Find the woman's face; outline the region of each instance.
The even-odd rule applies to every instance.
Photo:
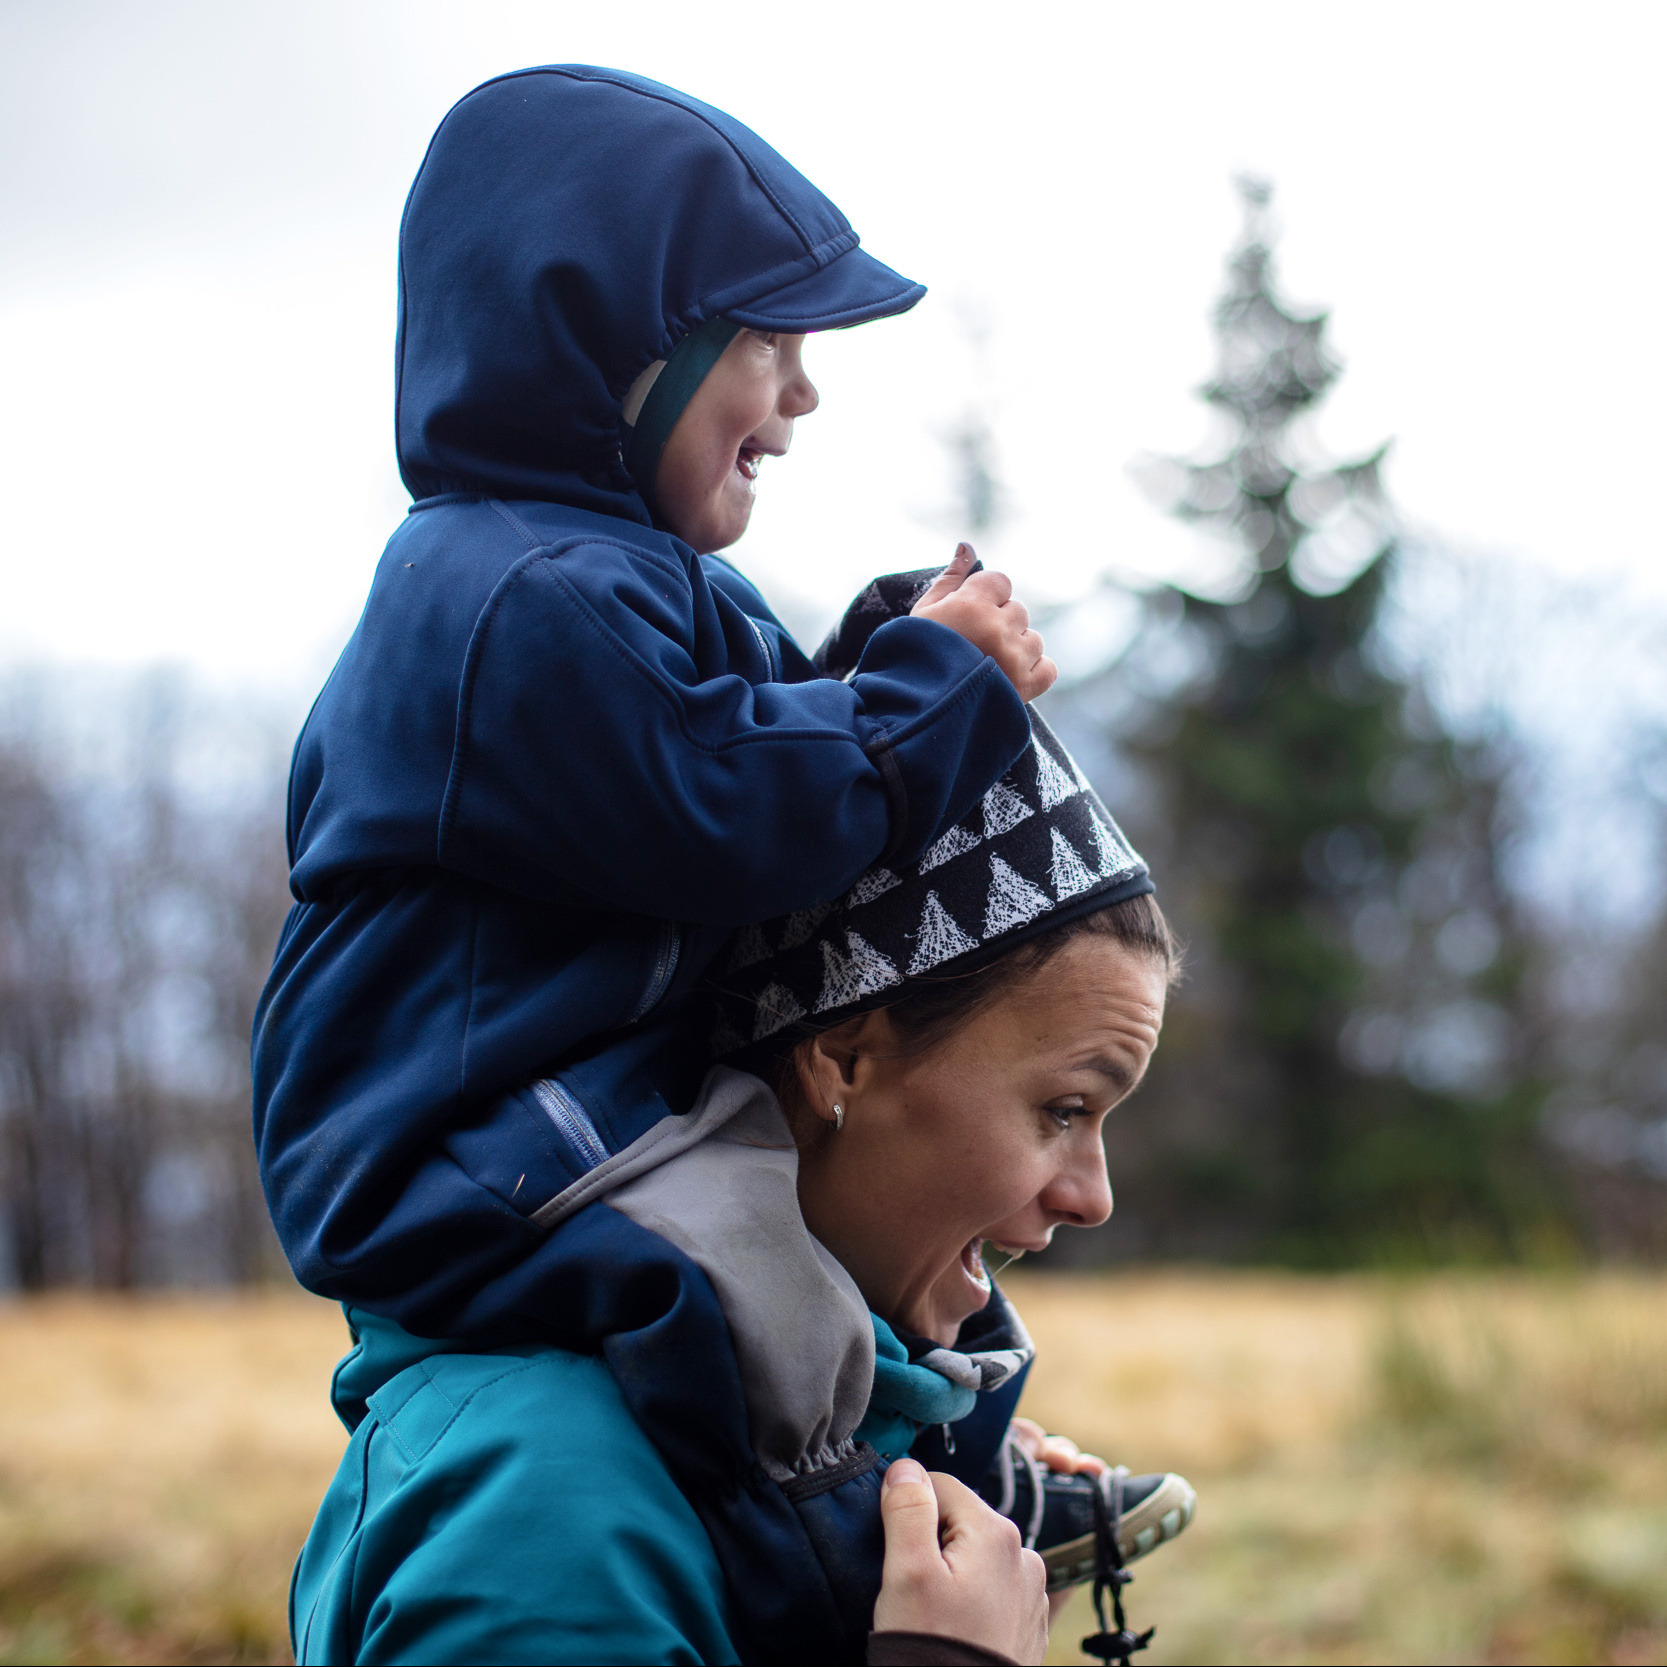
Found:
[[[757,472],[764,456],[784,456],[791,442],[794,420],[815,410],[819,394],[802,369],[801,354],[805,336],[740,330],[685,407],[665,445],[653,487],[663,520],[675,534],[703,554],[727,548],[745,534],[753,506]]]
[[[899,1042],[883,1010],[807,1042],[798,1055],[800,1095],[822,1122],[801,1150],[799,1193],[808,1227],[852,1275],[875,1313],[920,1335],[951,1345],[963,1320],[984,1306],[990,1291],[979,1248],[986,1238],[1014,1250],[1041,1250],[1060,1224],[1095,1225],[1108,1218],[1112,1205],[1101,1135],[1105,1115],[1138,1084],[1157,1043],[1167,989],[1163,966],[1106,938],[1083,935],[933,1049],[911,1057],[895,1057]],[[833,1132],[832,1106],[844,1109],[844,1129]]]

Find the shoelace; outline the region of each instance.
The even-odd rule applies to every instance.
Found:
[[[1028,1526],[1025,1530],[1023,1542],[1026,1548],[1033,1549],[1041,1529],[1046,1501],[1043,1486],[1044,1468],[1019,1442],[1010,1431],[1001,1453],[1001,1495],[996,1509],[1001,1515],[1010,1516],[1016,1501],[1017,1492],[1015,1469],[1015,1459],[1024,1466],[1031,1489],[1031,1512]]]
[[[1118,1466],[1105,1479],[1106,1484],[1092,1489],[1096,1544],[1096,1565],[1093,1589],[1093,1602],[1100,1631],[1081,1640],[1082,1652],[1106,1663],[1119,1663],[1121,1667],[1128,1667],[1134,1652],[1147,1648],[1155,1632],[1155,1627],[1136,1635],[1128,1626],[1122,1602],[1122,1588],[1134,1579],[1124,1566],[1116,1534],[1122,1516],[1123,1484],[1129,1473],[1126,1467]],[[1107,1629],[1105,1594],[1110,1591],[1116,1632]]]

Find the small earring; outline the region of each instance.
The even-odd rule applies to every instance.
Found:
[[[843,1127],[845,1114],[842,1106],[836,1103],[832,1107],[834,1122],[835,1133],[842,1131]]]

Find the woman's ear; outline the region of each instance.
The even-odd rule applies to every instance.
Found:
[[[800,1101],[804,1108],[816,1118],[831,1125],[834,1121],[834,1107],[849,1090],[857,1060],[851,1045],[853,1033],[861,1023],[851,1021],[806,1039],[795,1049],[794,1062]]]
[[[793,1057],[798,1090],[802,1105],[817,1118],[831,1125],[836,1122],[834,1107],[848,1105],[891,1052],[896,1037],[883,1010],[862,1015],[807,1039],[798,1046]]]

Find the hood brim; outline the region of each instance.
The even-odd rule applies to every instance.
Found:
[[[724,316],[748,328],[794,334],[848,327],[908,311],[925,295],[927,286],[911,281],[858,247],[849,250],[807,277],[737,307],[724,308]]]

